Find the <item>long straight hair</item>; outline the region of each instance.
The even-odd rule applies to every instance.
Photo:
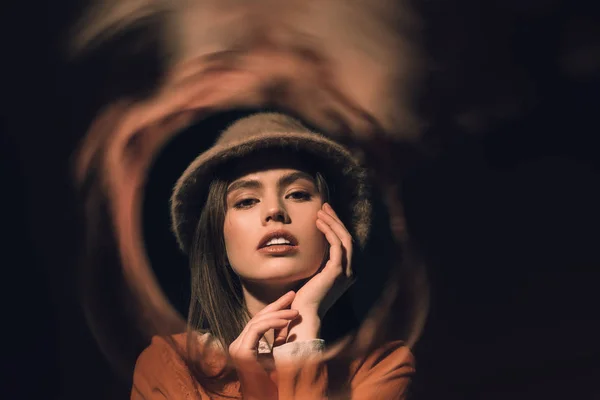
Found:
[[[243,298],[242,285],[239,278],[228,263],[224,238],[224,225],[226,210],[226,192],[229,181],[221,177],[217,177],[210,183],[206,202],[196,227],[194,241],[190,249],[191,287],[191,295],[188,319],[188,329],[197,332],[209,332],[226,349],[238,336],[244,328],[250,317],[249,313]],[[322,174],[318,172],[314,174],[317,188],[324,202],[329,201],[329,189],[326,181]]]

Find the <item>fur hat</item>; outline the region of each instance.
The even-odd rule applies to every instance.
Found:
[[[301,154],[308,157],[312,163],[326,178],[334,207],[354,238],[362,248],[365,244],[369,233],[371,218],[371,206],[369,186],[367,182],[367,173],[356,158],[344,147],[320,134],[311,131],[295,119],[283,114],[275,113],[259,113],[238,120],[223,132],[213,147],[200,155],[188,166],[175,185],[171,199],[171,210],[172,228],[182,251],[187,254],[208,193],[208,189],[212,178],[219,169],[226,166],[229,162],[237,160],[261,150],[278,149]]]

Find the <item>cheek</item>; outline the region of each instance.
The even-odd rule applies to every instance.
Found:
[[[315,258],[321,258],[327,249],[328,244],[327,240],[322,232],[317,228],[316,223],[317,217],[315,217],[310,219],[310,225],[305,226],[305,232],[308,232],[312,249],[310,250],[315,254]]]
[[[225,248],[227,258],[231,266],[237,266],[244,263],[243,261],[248,258],[249,253],[253,248],[256,234],[252,229],[251,225],[246,218],[229,218],[226,216],[223,229]]]
[[[328,258],[328,243],[323,233],[315,227],[315,228],[311,233],[311,249],[309,257],[306,260],[307,265],[312,265],[310,274],[316,273],[318,270]]]
[[[225,249],[228,260],[229,259],[235,258],[238,249],[237,248],[239,245],[239,229],[237,229],[235,222],[226,217],[225,219],[223,231],[224,237]]]
[[[316,244],[319,248],[325,248],[327,245],[327,240],[323,232],[322,232],[315,226],[313,229],[313,234],[314,240]]]
[[[226,244],[226,245],[232,241],[232,236],[235,231],[231,225],[229,218],[226,217],[224,222],[223,229],[224,240]]]

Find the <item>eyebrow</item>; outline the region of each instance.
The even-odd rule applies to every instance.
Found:
[[[285,175],[279,178],[277,184],[278,187],[285,186],[289,185],[296,181],[300,179],[304,179],[308,180],[314,184],[316,183],[314,178],[310,175],[304,172],[297,171]],[[254,179],[241,179],[233,182],[227,189],[227,194],[240,189],[258,189],[262,187],[262,183],[258,180]]]

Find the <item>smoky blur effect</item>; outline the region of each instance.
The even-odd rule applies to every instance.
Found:
[[[16,398],[128,398],[135,359],[155,334],[184,331],[187,308],[189,270],[169,231],[168,198],[174,181],[192,158],[211,145],[218,132],[233,120],[255,110],[284,110],[353,148],[373,170],[376,197],[374,229],[382,238],[369,244],[368,252],[381,254],[390,263],[365,264],[354,289],[360,301],[348,296],[368,338],[382,319],[393,317],[390,332],[415,344],[414,399],[598,399],[600,324],[597,316],[599,269],[600,181],[597,146],[600,69],[600,10],[595,2],[581,0],[433,1],[252,1],[98,1],[34,2],[6,2],[2,14],[4,105],[0,110],[0,166],[4,183],[5,279],[9,325],[9,383]]]
[[[371,236],[377,241],[363,254],[364,272],[360,271],[361,260],[356,261],[360,281],[364,275],[363,292],[369,284],[378,284],[377,298],[357,300],[360,325],[349,329],[347,338],[331,346],[327,356],[332,363],[348,363],[386,341],[402,338],[411,347],[420,335],[426,319],[429,295],[425,268],[410,243],[404,223],[399,182],[412,157],[416,159],[420,126],[413,108],[413,89],[419,80],[420,60],[416,45],[418,21],[406,4],[383,1],[282,2],[206,1],[187,1],[164,3],[121,1],[100,3],[92,7],[75,33],[72,50],[75,57],[90,51],[142,20],[154,19],[158,26],[162,69],[154,87],[138,97],[113,99],[95,118],[76,155],[75,175],[84,205],[86,248],[81,260],[83,303],[88,323],[108,360],[124,379],[129,379],[137,356],[154,335],[166,336],[186,331],[186,316],[169,301],[156,277],[146,248],[144,225],[152,222],[144,219],[145,188],[154,163],[164,148],[187,130],[206,137],[205,144],[211,142],[219,132],[205,122],[220,116],[231,123],[235,110],[276,109],[295,115],[311,126],[347,145],[371,168],[380,205]],[[374,263],[382,265],[377,280],[365,269]],[[198,350],[182,350],[173,344],[191,364],[198,362],[187,357]],[[350,378],[341,375],[337,379],[340,391]],[[197,147],[192,157],[207,149]]]

